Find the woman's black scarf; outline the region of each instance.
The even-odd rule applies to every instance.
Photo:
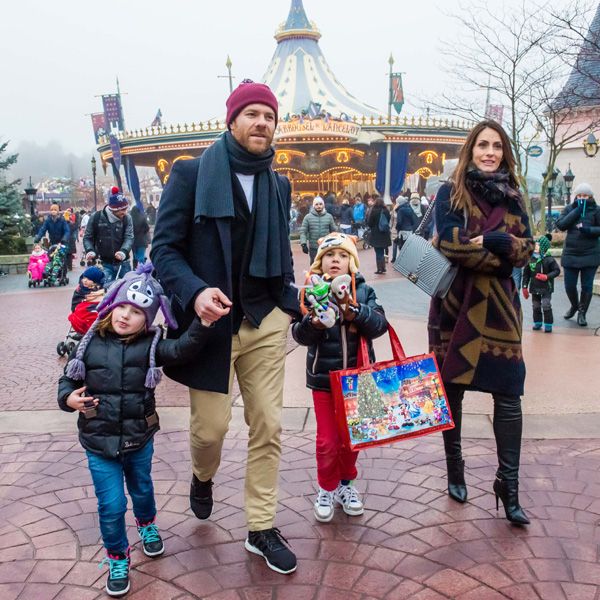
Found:
[[[486,201],[493,206],[502,203],[508,203],[511,201],[519,203],[521,198],[519,190],[514,188],[510,180],[510,175],[508,171],[503,169],[493,172],[485,172],[473,167],[466,172],[466,181],[468,189],[472,192],[475,197],[479,197]]]
[[[202,154],[199,165],[196,192],[194,220],[198,221],[204,218],[234,218],[235,214],[232,181],[232,173],[255,175],[255,213],[253,239],[249,268],[249,274],[254,277],[264,278],[279,277],[292,270],[287,229],[287,216],[275,174],[271,168],[274,152],[272,148],[260,155],[250,153],[235,140],[230,132],[226,132]]]

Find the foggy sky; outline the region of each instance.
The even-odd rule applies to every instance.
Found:
[[[238,82],[245,78],[261,80],[276,47],[273,35],[277,26],[287,18],[291,0],[162,0],[104,0],[98,3],[87,0],[23,0],[2,3],[0,23],[0,140],[10,140],[13,151],[23,142],[35,142],[42,146],[57,141],[67,156],[69,152],[91,157],[94,146],[89,112],[101,112],[101,99],[94,96],[116,91],[115,77],[119,76],[127,128],[148,127],[160,106],[166,123],[188,123],[222,116],[228,91],[228,80],[216,78],[226,73],[225,62],[229,53]],[[362,101],[384,110],[387,99],[387,61],[391,51],[396,61],[394,69],[403,72],[408,114],[417,112],[411,105],[419,98],[435,96],[446,86],[439,41],[456,33],[456,24],[444,12],[459,10],[457,0],[427,2],[412,0],[303,0],[308,17],[316,22],[323,36],[319,42],[328,63],[342,84]],[[565,5],[567,0],[556,0],[555,5]]]

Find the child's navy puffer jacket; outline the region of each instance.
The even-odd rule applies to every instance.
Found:
[[[305,315],[301,322],[294,324],[292,331],[294,339],[300,344],[308,347],[306,367],[307,387],[317,390],[330,391],[329,372],[356,366],[358,349],[359,336],[363,336],[367,341],[371,363],[375,360],[371,340],[385,334],[388,324],[382,307],[378,301],[375,292],[365,281],[362,275],[356,273],[356,294],[360,309],[353,322],[341,322],[339,319],[331,329],[317,329],[310,324],[311,314]]]

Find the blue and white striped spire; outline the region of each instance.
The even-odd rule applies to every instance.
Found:
[[[301,0],[292,0],[290,11],[286,22],[280,27],[275,36],[278,44],[263,80],[273,91],[278,99],[280,119],[287,115],[299,114],[311,105],[319,105],[334,118],[346,117],[378,117],[383,114],[375,108],[362,102],[349,93],[337,79],[328,65],[318,44],[321,35],[315,24],[308,20]]]

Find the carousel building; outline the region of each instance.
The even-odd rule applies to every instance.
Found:
[[[471,124],[438,118],[396,117],[389,118],[377,109],[357,99],[338,81],[325,59],[319,45],[321,33],[307,17],[301,0],[292,0],[289,16],[275,34],[276,48],[263,80],[274,91],[279,103],[279,121],[276,131],[274,168],[291,179],[293,193],[312,194],[328,191],[372,192],[376,188],[393,196],[406,186],[423,191],[428,177],[441,174],[446,160],[457,157]],[[135,165],[154,168],[162,183],[167,182],[172,165],[177,161],[197,157],[225,131],[225,120],[211,120],[117,132],[116,136],[121,155]],[[102,137],[98,150],[105,166],[113,161],[114,139],[112,148],[107,137]]]

